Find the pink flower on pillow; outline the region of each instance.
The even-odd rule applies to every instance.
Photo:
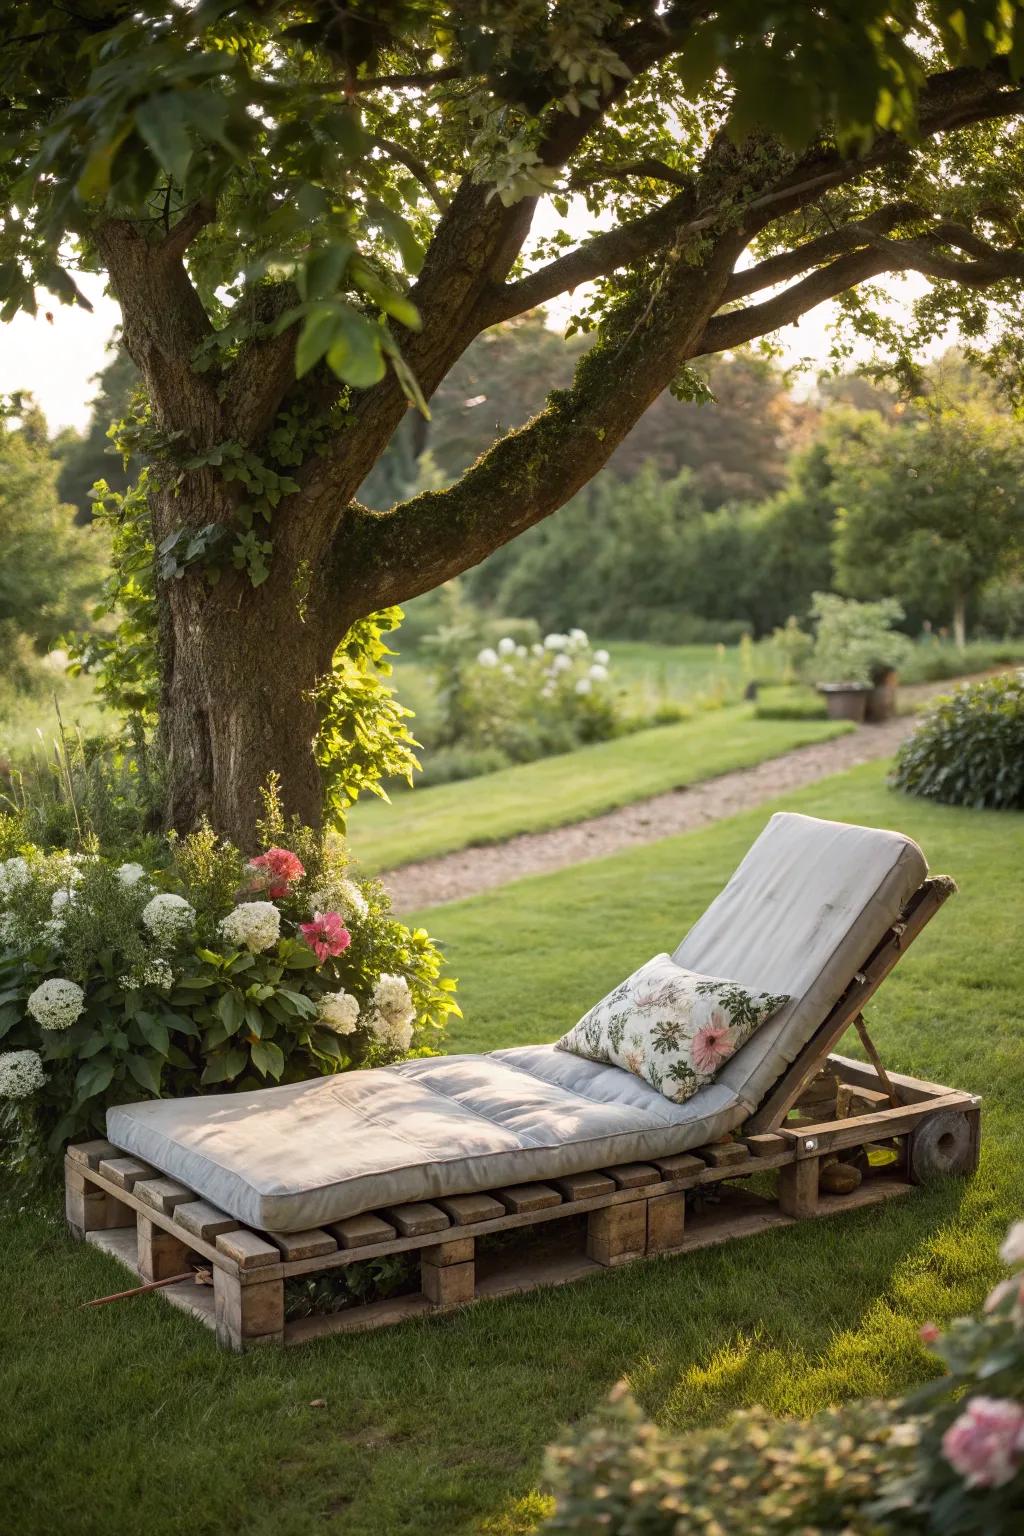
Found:
[[[300,928],[306,943],[322,964],[329,958],[338,956],[348,948],[351,942],[351,935],[344,926],[341,916],[336,912],[321,913],[316,911],[311,922],[301,923]]]
[[[305,875],[304,866],[295,854],[285,848],[273,847],[248,862],[247,869],[252,873],[254,889],[263,890],[272,900],[287,895],[291,884]]]
[[[978,1396],[969,1400],[964,1411],[946,1431],[942,1440],[942,1448],[947,1460],[963,1478],[968,1487],[981,1488],[1001,1487],[1013,1479],[1024,1460],[1024,1407],[1015,1401]]]
[[[698,1030],[693,1037],[691,1049],[691,1057],[695,1069],[702,1074],[714,1074],[721,1064],[732,1055],[734,1047],[733,1036],[730,1028],[724,1021],[720,1022],[713,1017],[713,1021]]]

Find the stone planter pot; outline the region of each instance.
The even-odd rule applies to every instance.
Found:
[[[895,670],[890,670],[878,676],[867,695],[865,714],[866,720],[871,723],[882,723],[891,718],[896,712],[896,704],[898,676]]]
[[[829,719],[846,720],[863,723],[865,717],[868,694],[873,690],[867,685],[844,683],[818,683],[817,690],[824,696]]]

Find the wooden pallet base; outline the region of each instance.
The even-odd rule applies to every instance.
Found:
[[[190,1190],[101,1141],[70,1147],[66,1163],[67,1215],[71,1232],[119,1259],[144,1282],[161,1281],[202,1265],[213,1284],[177,1281],[156,1293],[214,1329],[223,1346],[238,1350],[379,1328],[415,1317],[450,1312],[468,1303],[580,1280],[641,1258],[679,1255],[813,1217],[829,1216],[906,1194],[922,1172],[971,1172],[978,1158],[979,1100],[918,1079],[889,1077],[902,1100],[895,1105],[879,1092],[873,1068],[831,1056],[832,1098],[816,1079],[814,1105],[842,1105],[844,1113],[811,1123],[798,1110],[793,1124],[638,1164],[621,1165],[538,1183],[384,1209],[305,1233],[255,1233],[200,1199]],[[421,1290],[334,1313],[285,1321],[285,1283],[386,1254],[418,1255]],[[857,1187],[843,1194],[827,1194],[820,1183],[823,1168],[839,1159],[859,1161]],[[874,1167],[866,1150],[881,1145],[891,1150],[888,1166]],[[513,1240],[492,1252],[476,1240],[507,1232]]]

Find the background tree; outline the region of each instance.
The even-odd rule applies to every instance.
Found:
[[[18,682],[27,656],[20,640],[25,639],[30,653],[47,651],[70,628],[84,624],[102,583],[105,547],[99,537],[74,526],[74,508],[61,503],[57,491],[57,466],[51,458],[45,419],[39,409],[20,399],[0,409],[0,677]]]
[[[902,427],[867,417],[859,434],[849,437],[833,460],[833,492],[838,509],[835,544],[836,579],[839,589],[859,598],[888,593],[933,619],[948,618],[958,647],[965,645],[968,607],[974,604],[982,587],[998,574],[1009,574],[1024,552],[1024,430],[1013,420],[973,406],[961,410],[934,412]]]
[[[102,480],[115,492],[125,493],[139,469],[139,465],[126,464],[111,442],[110,433],[112,426],[128,415],[133,395],[139,390],[141,382],[138,371],[122,345],[116,344],[111,360],[96,377],[97,391],[92,401],[89,424],[84,434],[69,432],[62,435],[53,446],[60,465],[57,487],[61,500],[76,506],[78,523],[90,522],[92,514],[91,490],[96,482]]]
[[[44,3],[15,10],[0,65],[0,314],[34,306],[36,285],[80,300],[67,252],[108,275],[152,407],[135,440],[152,464],[148,510],[155,548],[170,822],[188,826],[202,813],[244,845],[252,839],[260,783],[279,770],[287,808],[316,823],[323,804],[315,753],[318,687],[341,640],[359,617],[439,585],[558,509],[598,471],[665,387],[691,399],[703,388],[691,365],[790,323],[823,299],[845,294],[853,321],[891,346],[907,369],[918,346],[960,312],[976,336],[990,314],[1008,366],[1017,367],[1023,251],[1019,237],[1021,5],[998,0],[807,7],[804,0],[706,5],[697,0],[490,0],[486,5],[266,0],[92,0],[73,11]],[[585,285],[577,321],[597,335],[572,377],[527,424],[503,437],[452,485],[371,513],[354,498],[412,405],[421,410],[476,335]],[[883,272],[922,271],[933,285],[899,337],[855,289]],[[593,234],[527,249],[536,199],[549,194],[562,212],[578,191],[595,221]]]

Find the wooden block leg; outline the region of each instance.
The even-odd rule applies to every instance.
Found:
[[[152,1222],[148,1217],[137,1212],[137,1253],[139,1274],[144,1281],[162,1280],[190,1270],[190,1251],[184,1243]]]
[[[282,1344],[284,1337],[284,1282],[280,1279],[242,1285],[237,1276],[217,1266],[214,1273],[215,1318],[218,1343],[239,1353],[263,1344]]]
[[[654,1197],[646,1202],[647,1214],[647,1253],[652,1254],[663,1253],[678,1247],[683,1241],[686,1208],[685,1193],[680,1192]]]
[[[79,1167],[69,1162],[65,1164],[66,1202],[66,1216],[71,1234],[80,1239],[90,1231],[133,1226],[135,1221],[134,1210],[88,1181]]]
[[[779,1169],[778,1176],[778,1197],[780,1210],[787,1216],[801,1219],[815,1215],[818,1203],[819,1159],[813,1157],[798,1160]]]
[[[591,1211],[588,1217],[587,1248],[588,1256],[597,1263],[610,1266],[623,1263],[643,1255],[647,1244],[647,1202],[644,1198]]]
[[[434,1306],[460,1305],[472,1301],[475,1293],[474,1239],[464,1238],[450,1242],[438,1244],[423,1249],[421,1253],[421,1283],[423,1294]]]

